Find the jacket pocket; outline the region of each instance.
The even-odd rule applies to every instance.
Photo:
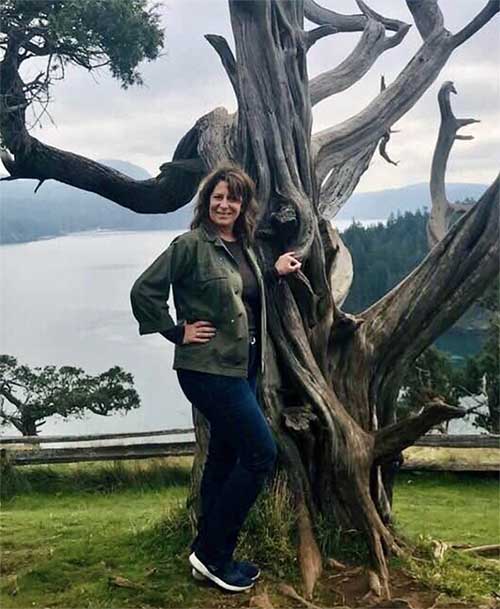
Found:
[[[211,321],[215,324],[224,320],[228,312],[228,303],[231,295],[228,277],[219,275],[202,278],[199,281],[197,287],[197,296],[193,308],[193,314],[198,319],[207,321]]]
[[[227,278],[227,275],[224,271],[220,264],[205,264],[201,265],[198,271],[198,278],[200,282],[210,281]]]

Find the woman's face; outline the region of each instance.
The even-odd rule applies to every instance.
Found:
[[[237,219],[241,212],[242,200],[231,197],[229,193],[228,184],[226,181],[219,181],[213,190],[210,197],[209,208],[209,218],[216,227],[224,232],[231,232]]]

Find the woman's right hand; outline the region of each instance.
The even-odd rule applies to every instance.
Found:
[[[295,252],[287,252],[279,257],[275,263],[275,268],[279,275],[281,276],[285,275],[299,271],[301,267],[301,263],[299,259],[295,257]]]
[[[209,342],[216,334],[216,330],[212,323],[207,321],[197,321],[193,323],[186,323],[184,327],[184,338],[182,344],[205,343]]]

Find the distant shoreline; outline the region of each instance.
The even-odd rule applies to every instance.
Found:
[[[48,235],[44,235],[28,239],[24,239],[17,241],[3,241],[0,234],[0,246],[7,246],[20,245],[37,242],[51,240],[57,238],[72,236],[83,236],[98,233],[106,234],[121,233],[155,232],[173,232],[185,230],[189,230],[189,227],[168,229],[161,227],[156,229],[154,228],[134,229],[117,227],[115,228],[93,228],[75,231],[64,232]]]
[[[36,195],[33,191],[34,185],[30,180],[21,180],[14,182],[0,182],[0,245],[19,245],[96,230],[127,231],[138,231],[187,230],[193,214],[193,202],[167,214],[138,214],[90,192],[76,189],[61,183],[49,181]],[[428,183],[418,183],[377,191],[353,193],[334,218],[334,224],[341,233],[356,219],[365,226],[379,222],[385,223],[391,214],[422,213],[432,205]],[[453,182],[445,185],[449,201],[477,200],[488,186],[484,184]],[[135,178],[149,176],[142,168],[116,160],[109,160],[104,163]]]
[[[14,240],[10,241],[4,241],[0,233],[0,246],[9,246],[20,245],[71,236],[88,235],[96,233],[108,234],[119,233],[159,232],[180,231],[188,231],[190,227],[186,226],[187,227],[169,228],[160,227],[156,228],[149,227],[145,228],[138,228],[132,229],[128,227],[120,228],[121,227],[107,228],[94,228],[43,235],[27,239]],[[341,226],[340,233],[344,231],[355,222],[361,223],[365,226],[371,225],[375,225],[379,223],[385,224],[388,219],[373,218],[352,218],[350,219],[341,219],[336,222]]]

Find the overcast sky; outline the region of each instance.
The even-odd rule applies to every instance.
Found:
[[[218,57],[202,36],[207,33],[224,35],[233,44],[226,0],[164,0],[162,10],[166,39],[165,54],[155,62],[143,64],[141,71],[146,85],[125,90],[103,70],[97,76],[78,69],[69,70],[66,79],[55,86],[50,110],[55,126],[45,118],[42,129],[33,129],[34,135],[49,144],[96,159],[109,158],[126,160],[143,167],[155,176],[161,163],[170,160],[178,141],[200,116],[221,105],[233,112],[236,108],[235,97]],[[357,192],[377,190],[428,181],[432,154],[439,125],[437,93],[442,82],[452,79],[458,92],[452,99],[455,116],[479,118],[481,123],[464,128],[463,133],[474,135],[475,140],[455,142],[448,167],[447,181],[490,183],[498,171],[500,132],[499,101],[499,19],[498,15],[469,41],[456,50],[434,84],[408,113],[394,127],[402,131],[393,136],[389,146],[390,157],[400,161],[398,168],[388,164],[377,156],[361,181]],[[413,26],[402,44],[382,55],[367,76],[348,90],[318,104],[314,110],[314,131],[336,124],[364,108],[378,92],[380,75],[384,74],[388,83],[393,81],[418,48],[421,39]],[[309,73],[311,77],[335,66],[352,50],[361,34],[333,35],[317,43],[309,53]],[[442,0],[440,4],[444,14],[446,27],[454,34],[482,8],[487,0]],[[370,6],[384,15],[413,23],[404,0],[367,0]],[[347,14],[358,12],[354,0],[323,0],[322,5]]]

